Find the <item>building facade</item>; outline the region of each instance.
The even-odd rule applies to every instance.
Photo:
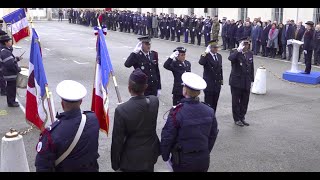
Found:
[[[183,15],[189,15],[192,13],[196,14],[199,18],[200,15],[204,17],[217,15],[221,18],[226,17],[229,19],[240,20],[240,19],[244,20],[245,18],[250,17],[252,21],[254,17],[255,18],[260,16],[262,20],[269,20],[281,22],[285,22],[288,18],[296,21],[297,22],[301,21],[304,22],[312,20],[316,23],[320,23],[320,8],[116,8],[114,9],[125,10],[138,11],[144,13],[150,12],[158,14],[163,13],[174,13],[178,15],[178,16]]]

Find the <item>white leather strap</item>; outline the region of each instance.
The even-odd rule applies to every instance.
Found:
[[[82,117],[81,122],[78,129],[74,139],[71,144],[68,148],[55,162],[55,166],[56,166],[64,160],[72,151],[78,142],[85,126],[86,120],[86,115],[84,114],[82,114]]]

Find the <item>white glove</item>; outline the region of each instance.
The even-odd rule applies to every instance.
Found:
[[[167,29],[169,29],[169,26],[167,26]]]
[[[142,45],[142,42],[139,42],[136,46],[133,51],[134,53],[138,53],[141,49]]]
[[[180,30],[177,31],[180,33]]]
[[[186,29],[186,32],[188,32],[188,29]]]
[[[208,45],[205,51],[205,53],[209,53],[211,49],[211,45]]]
[[[159,97],[161,94],[161,89],[158,89],[157,93],[157,97]]]
[[[307,54],[307,50],[304,50],[304,53]]]
[[[244,47],[244,45],[243,40],[239,45],[239,47],[237,49],[238,52],[242,52]]]
[[[176,59],[174,58],[178,57],[179,53],[179,51],[174,51],[170,56],[171,59]]]

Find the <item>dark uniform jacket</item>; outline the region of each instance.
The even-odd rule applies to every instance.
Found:
[[[199,64],[202,65],[203,65],[204,69],[203,74],[203,79],[206,81],[207,85],[206,89],[204,91],[209,92],[207,93],[214,92],[220,92],[221,88],[221,86],[223,83],[223,77],[222,62],[222,58],[221,54],[217,53],[217,55],[218,61],[214,60],[213,56],[209,53],[200,56]]]
[[[235,49],[233,53],[232,51],[228,59],[231,61],[232,69],[230,74],[229,83],[230,86],[236,87],[241,89],[250,90],[251,86],[251,82],[255,81],[254,80],[254,72],[253,53],[249,51],[243,54],[242,52],[239,52]]]
[[[21,70],[21,69],[18,65],[18,58],[15,57],[12,52],[13,51],[12,47],[10,48],[7,47],[3,45],[0,45],[0,67],[2,70],[3,76],[6,81],[11,81],[16,80],[17,76],[17,75]]]
[[[168,161],[170,153],[173,151],[173,147],[177,147],[175,151],[178,151],[179,160],[178,164],[173,163],[173,167],[179,167],[185,171],[200,171],[209,167],[210,159],[210,153],[215,143],[218,132],[218,125],[212,108],[205,104],[200,102],[198,98],[183,98],[180,104],[170,110],[166,123],[162,130],[161,137],[161,153],[164,161]]]
[[[181,77],[184,72],[191,72],[191,64],[189,61],[185,60],[184,63],[178,60],[174,60],[170,58],[169,57],[165,63],[164,63],[163,67],[168,70],[172,71],[174,78],[174,83],[172,91],[172,94],[181,95],[183,95],[182,94],[183,84],[182,86],[183,81],[182,81]]]
[[[85,112],[87,118],[85,126],[81,136],[78,142],[70,154],[55,168],[55,160],[59,158],[69,147],[73,141],[80,124],[82,118],[82,114],[80,109],[72,110],[73,111],[64,112],[58,115],[57,116],[58,120],[56,121],[41,134],[39,142],[37,146],[38,155],[37,153],[35,164],[37,172],[42,172],[47,171],[54,172],[52,171],[63,172],[97,172],[99,168],[97,160],[99,157],[98,150],[99,128],[99,122],[96,116],[93,112]]]
[[[158,64],[158,53],[155,51],[150,51],[150,56],[151,60],[147,59],[147,58],[141,50],[139,53],[131,53],[129,57],[127,59],[125,63],[125,66],[129,68],[133,65],[134,69],[139,68],[148,76],[148,87],[146,90],[146,92],[151,91],[151,92],[161,89],[161,82],[159,69]]]
[[[310,29],[312,30],[306,30],[305,34],[304,35],[304,40],[303,49],[306,50],[313,50],[314,46],[313,48],[314,43],[313,39],[314,35],[314,29]]]
[[[287,44],[287,40],[292,39],[294,39],[294,28],[291,24],[287,27],[289,28],[285,27],[288,25],[284,25],[282,32],[282,34],[281,38],[282,44]]]
[[[158,157],[160,154],[160,143],[156,131],[159,102],[158,97],[152,96],[138,96],[130,98],[128,101],[120,105],[115,109],[114,124],[112,137],[111,154],[111,159],[112,169],[116,170],[121,169],[132,171],[146,170],[152,168],[157,161]]]

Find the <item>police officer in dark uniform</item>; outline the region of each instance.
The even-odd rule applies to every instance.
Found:
[[[163,39],[164,39],[165,34],[165,30],[166,26],[165,17],[164,17],[160,15],[160,25],[159,23],[160,31],[160,38]]]
[[[208,16],[204,23],[204,32],[205,46],[208,46],[208,42],[210,41],[210,35],[212,27],[212,23],[210,17]]]
[[[182,33],[182,23],[180,18],[177,18],[176,23],[176,34],[177,38],[176,42],[180,42],[180,38]]]
[[[99,172],[99,166],[97,160],[99,157],[98,150],[99,128],[99,122],[94,112],[88,111],[81,112],[80,105],[87,92],[84,86],[76,81],[68,80],[64,80],[58,84],[56,91],[62,100],[61,102],[64,112],[57,115],[57,120],[50,126],[41,133],[39,141],[36,148],[37,154],[35,164],[37,172]]]
[[[165,34],[166,40],[169,40],[170,36],[170,26],[172,19],[173,18],[169,17],[168,13],[165,18],[165,22],[166,26],[165,31],[166,36]]]
[[[2,67],[3,69],[2,64],[0,61],[0,95],[2,96],[6,96],[6,82],[3,76]],[[2,28],[3,20],[0,20],[0,36],[3,35],[7,34],[2,30]],[[1,58],[0,60],[1,62]]]
[[[174,78],[174,83],[172,91],[173,97],[173,104],[174,106],[178,104],[180,101],[180,100],[184,98],[183,93],[182,95],[183,83],[181,77],[183,73],[187,72],[191,72],[191,64],[189,61],[185,60],[185,56],[186,50],[184,47],[177,47],[173,52],[171,55],[163,65],[165,69],[172,71]]]
[[[307,26],[304,36],[304,45],[303,45],[305,61],[306,67],[304,72],[302,73],[305,74],[310,74],[311,70],[311,61],[314,47],[313,46],[314,40],[313,42],[314,34],[314,23],[311,21],[309,21],[305,23]]]
[[[234,120],[236,125],[241,126],[245,126],[243,125],[250,126],[245,120],[245,115],[247,111],[249,101],[250,91],[251,85],[254,80],[254,71],[253,54],[250,50],[250,40],[244,38],[239,39],[242,41],[237,49],[232,52],[228,58],[231,62],[232,68],[229,80],[229,84],[231,88],[232,100],[232,111]]]
[[[177,17],[173,17],[172,15],[170,25],[171,37],[171,41],[174,41],[175,39],[175,32],[177,21]]]
[[[141,19],[141,27],[142,35],[145,36],[146,34],[147,22],[147,18],[143,12]]]
[[[137,26],[138,30],[138,34],[141,35],[142,35],[142,27],[141,29],[142,23],[142,17],[140,13],[138,13],[137,20],[138,25]]]
[[[316,27],[314,35],[314,64],[316,65],[320,65],[320,25],[319,23]]]
[[[184,43],[188,43],[189,31],[189,25],[190,17],[189,17],[186,15],[185,14],[183,21],[184,35]]]
[[[190,35],[191,40],[190,44],[195,44],[195,37],[196,33],[195,29],[196,25],[196,18],[193,14],[190,19],[189,25]]]
[[[111,149],[111,159],[112,169],[116,171],[133,172],[154,172],[154,166],[160,154],[160,143],[156,131],[157,120],[159,105],[159,101],[157,97],[151,95],[145,97],[144,92],[147,87],[148,77],[138,67],[130,75],[128,88],[132,97],[126,102],[118,106],[115,110],[113,131]]]
[[[152,95],[159,96],[161,92],[161,82],[159,69],[158,64],[158,54],[156,51],[150,50],[151,46],[150,42],[151,40],[148,36],[145,36],[138,38],[140,41],[136,46],[134,50],[127,59],[124,65],[129,68],[133,66],[135,69],[140,68],[148,77],[148,86],[145,92],[145,96]]]
[[[6,32],[2,31],[1,30],[0,39],[0,65],[3,77],[6,82],[7,87],[6,85],[7,105],[10,107],[19,107],[19,103],[15,101],[16,97],[16,81],[17,75],[21,70],[22,69],[18,66],[18,62],[23,58],[21,57],[15,57],[12,52],[13,51],[12,44],[12,39]],[[3,91],[2,89],[3,87],[1,87],[2,92],[3,96],[5,93],[4,89]]]
[[[203,20],[200,16],[200,19],[199,17],[196,23],[196,29],[197,43],[200,47],[201,43],[202,34],[203,24]]]
[[[205,97],[205,102],[211,106],[214,110],[215,113],[217,110],[217,105],[221,89],[221,85],[223,85],[223,77],[222,62],[222,58],[221,54],[217,53],[218,51],[218,45],[216,40],[211,40],[213,41],[209,41],[209,44],[204,54],[200,56],[199,64],[204,66],[203,67],[204,69],[203,73],[203,77],[207,84],[207,86],[205,90],[204,89]]]
[[[210,162],[210,153],[212,150],[218,134],[218,125],[213,111],[211,107],[199,101],[199,97],[200,91],[206,88],[206,82],[199,76],[191,72],[187,72],[182,75],[182,80],[184,84],[183,91],[185,98],[181,100],[180,104],[171,108],[165,125],[162,130],[160,147],[163,160],[170,164],[174,172],[205,172],[208,170]]]

